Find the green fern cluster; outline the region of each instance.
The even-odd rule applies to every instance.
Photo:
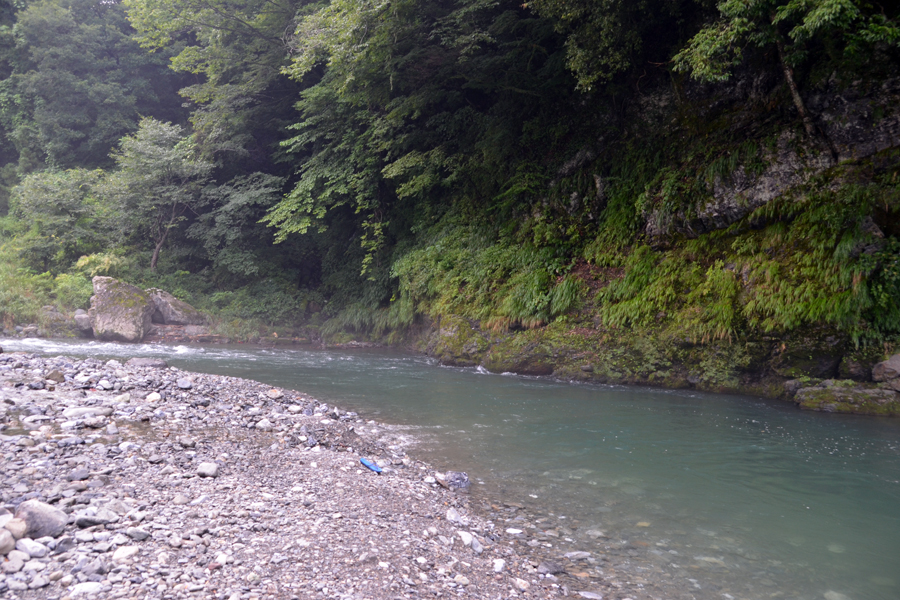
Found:
[[[456,225],[445,230],[439,239],[411,252],[395,263],[393,273],[399,280],[401,299],[419,311],[433,316],[455,314],[485,321],[488,327],[504,329],[510,326],[538,327],[573,309],[584,295],[584,287],[580,279],[567,272],[570,265],[569,259],[558,256],[551,247],[539,247],[526,243],[515,243],[509,239],[492,240],[488,233],[473,226]]]
[[[643,326],[668,321],[691,338],[702,341],[727,338],[752,331],[785,332],[809,325],[826,324],[846,333],[856,343],[882,340],[900,332],[900,241],[881,232],[870,216],[879,209],[893,215],[900,209],[896,187],[877,183],[833,186],[829,177],[823,177],[801,190],[770,203],[725,230],[707,234],[695,240],[684,240],[671,249],[657,252],[645,244],[634,249],[624,262],[624,275],[599,293],[596,300],[603,322],[611,327]],[[747,223],[769,223],[763,229],[751,229]]]

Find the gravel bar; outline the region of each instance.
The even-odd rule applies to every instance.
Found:
[[[469,495],[445,486],[453,474],[442,474],[405,454],[410,441],[399,428],[367,420],[299,393],[239,378],[184,372],[156,359],[133,359],[127,363],[7,352],[0,358],[0,597],[39,599],[115,598],[317,599],[486,598],[650,598],[640,590],[567,575],[564,565],[536,557],[520,532],[494,523],[487,512],[477,510]],[[360,463],[363,457],[382,470],[380,474]],[[589,556],[569,556],[586,567]]]

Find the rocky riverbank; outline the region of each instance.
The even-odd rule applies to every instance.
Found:
[[[857,347],[849,339],[833,331],[813,329],[790,335],[704,342],[688,339],[678,327],[636,329],[592,327],[575,327],[562,322],[528,330],[495,332],[475,321],[451,315],[430,326],[418,339],[416,349],[440,360],[443,364],[459,366],[481,366],[490,371],[554,377],[568,381],[652,386],[673,389],[694,389],[711,392],[745,394],[788,400],[805,410],[900,417],[900,370],[878,367],[900,359],[893,346]]]
[[[0,594],[10,598],[354,598],[544,598],[568,595],[586,598],[660,598],[661,586],[639,576],[632,583],[624,564],[618,576],[602,551],[571,551],[542,530],[524,532],[518,506],[478,506],[475,497],[442,487],[440,473],[406,455],[403,432],[324,404],[302,394],[241,379],[183,372],[151,359],[134,359],[126,364],[15,353],[0,355]],[[666,597],[689,597],[689,582],[669,582]],[[362,465],[359,458],[376,460],[383,470],[380,476]]]

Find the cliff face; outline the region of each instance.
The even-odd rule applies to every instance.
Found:
[[[572,270],[583,284],[586,298],[579,308],[545,325],[496,327],[494,323],[450,314],[434,315],[435,324],[418,342],[416,347],[448,364],[601,383],[618,383],[753,394],[794,400],[804,409],[900,416],[900,396],[888,383],[872,381],[872,368],[897,349],[896,291],[900,290],[900,192],[900,78],[874,83],[855,82],[842,88],[831,79],[806,97],[822,137],[813,141],[784,119],[768,119],[759,111],[776,88],[770,83],[751,82],[726,89],[726,97],[697,96],[671,89],[646,96],[639,112],[645,122],[636,130],[669,129],[669,144],[685,139],[683,156],[668,160],[636,201],[642,208],[639,232],[617,258],[600,251]],[[595,154],[586,149],[565,168],[590,171]],[[683,113],[688,105],[699,125],[684,125]],[[598,198],[603,199],[605,178],[595,174]],[[718,128],[713,141],[704,142],[700,133]]]

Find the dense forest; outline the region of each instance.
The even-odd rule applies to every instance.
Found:
[[[338,342],[353,339],[399,342],[435,323],[465,322],[482,336],[517,334],[529,343],[549,334],[595,336],[607,345],[648,338],[720,348],[733,359],[738,342],[815,334],[860,352],[892,346],[900,333],[900,71],[900,6],[859,0],[536,0],[522,4],[498,0],[123,0],[1,0],[0,15],[0,311],[4,326],[41,320],[41,307],[50,303],[65,311],[88,307],[92,275],[110,275],[139,285],[160,287],[214,315],[217,332],[247,340],[279,330]]]

